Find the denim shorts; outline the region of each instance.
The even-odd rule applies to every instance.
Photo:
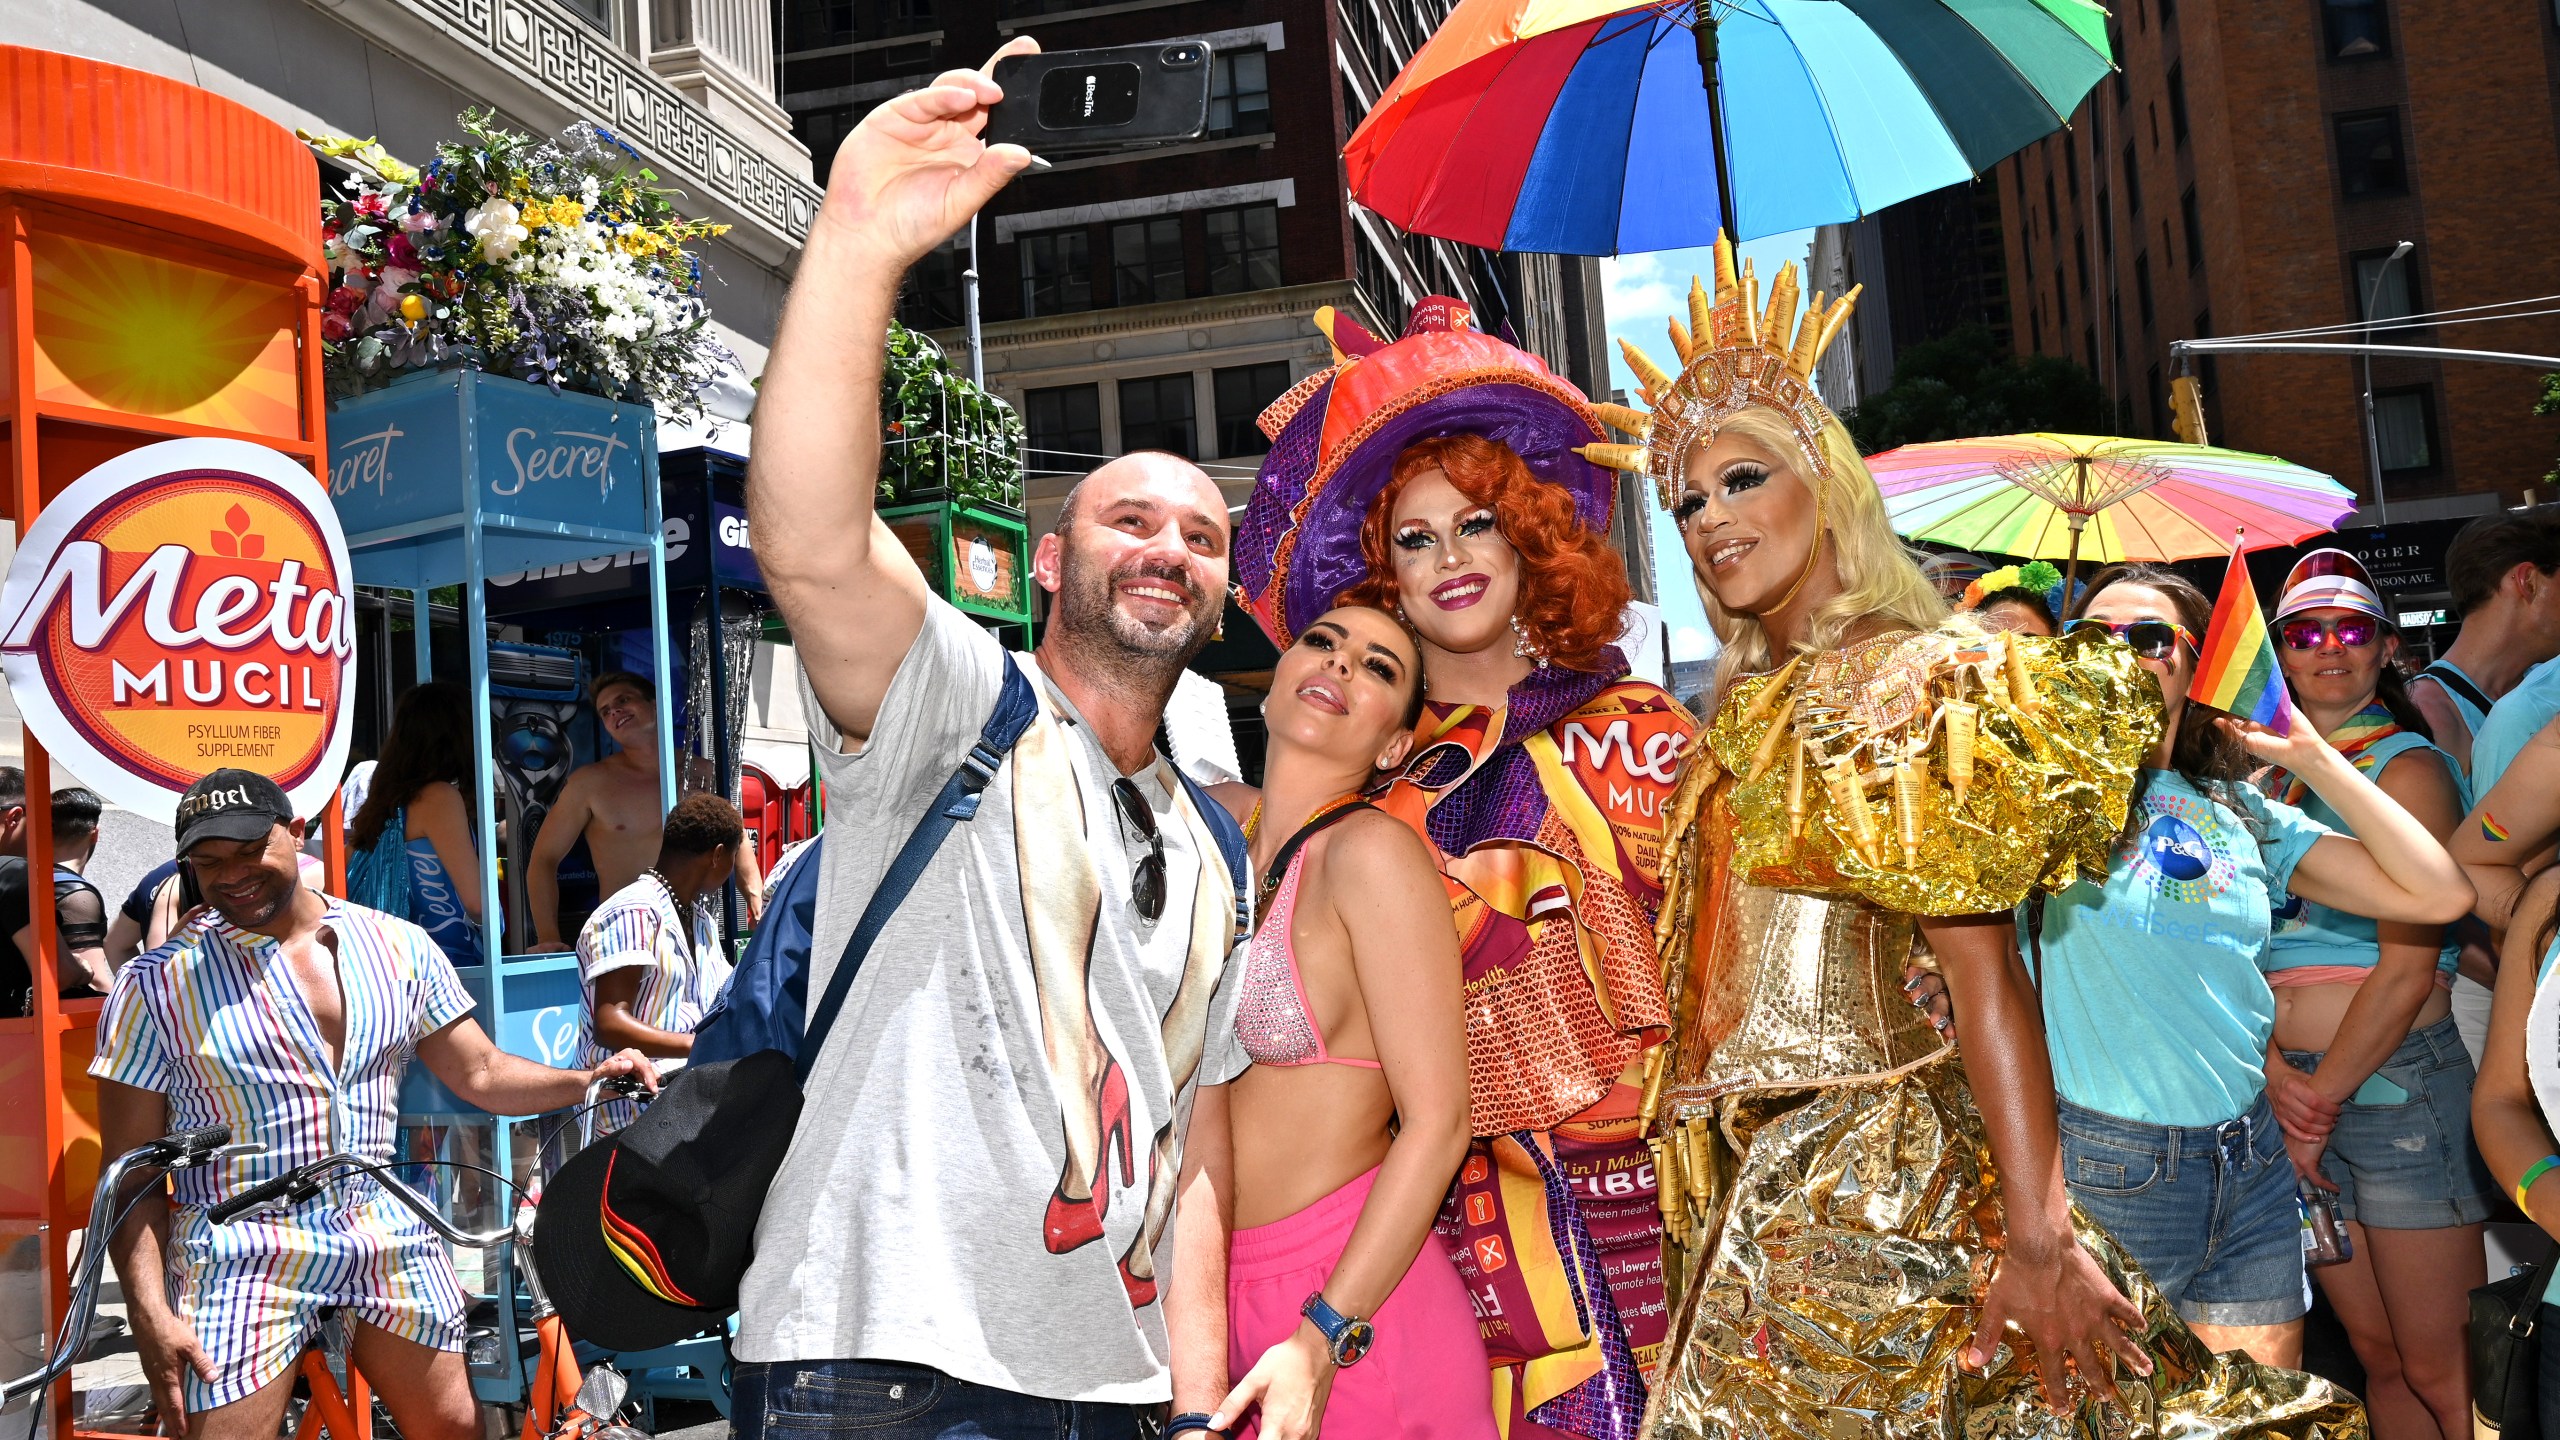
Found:
[[[2438,1229],[2482,1222],[2491,1213],[2493,1181],[2474,1147],[2469,1120],[2474,1068],[2451,1016],[2411,1033],[2374,1075],[2403,1093],[2391,1103],[2349,1103],[2343,1106],[2322,1161],[2322,1174],[2340,1189],[2341,1213],[2349,1219],[2384,1229]],[[2323,1056],[2318,1053],[2286,1051],[2285,1058],[2297,1069],[2312,1073]]]
[[[1162,1432],[1167,1407],[1076,1402],[1035,1397],[961,1380],[927,1366],[897,1362],[842,1359],[737,1364],[733,1378],[732,1426],[735,1440],[895,1440],[960,1435],[979,1440],[1151,1440]]]
[[[2057,1099],[2065,1177],[2072,1199],[2134,1258],[2181,1317],[2189,1323],[2222,1326],[2274,1325],[2300,1319],[2310,1308],[2295,1177],[2269,1103],[2263,1093],[2244,1116],[2213,1127],[2167,1127],[2116,1117]]]

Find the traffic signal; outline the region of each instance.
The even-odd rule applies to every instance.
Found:
[[[2201,390],[2198,382],[2193,376],[2178,376],[2171,381],[2170,404],[2173,428],[2179,440],[2187,444],[2204,445],[2209,443],[2202,405]]]

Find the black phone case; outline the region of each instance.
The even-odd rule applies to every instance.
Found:
[[[1212,48],[1203,40],[1175,40],[1155,43],[1010,57],[998,63],[992,75],[1006,96],[990,113],[981,137],[986,143],[1016,143],[1044,158],[1170,144],[1199,138],[1206,126],[1214,58]]]

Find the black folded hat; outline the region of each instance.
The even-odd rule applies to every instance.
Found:
[[[766,1194],[790,1144],[802,1102],[789,1057],[770,1049],[738,1059],[693,1065],[679,1071],[631,1125],[588,1146],[568,1162],[548,1186],[537,1210],[533,1244],[537,1274],[572,1336],[609,1349],[635,1351],[666,1345],[703,1331],[735,1309]]]

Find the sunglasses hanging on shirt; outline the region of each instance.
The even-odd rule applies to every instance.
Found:
[[[1112,793],[1122,820],[1150,846],[1149,853],[1138,860],[1132,881],[1132,901],[1142,919],[1152,924],[1162,916],[1166,899],[1166,862],[1163,841],[1151,808],[1134,783],[1125,777],[1113,780]]]

